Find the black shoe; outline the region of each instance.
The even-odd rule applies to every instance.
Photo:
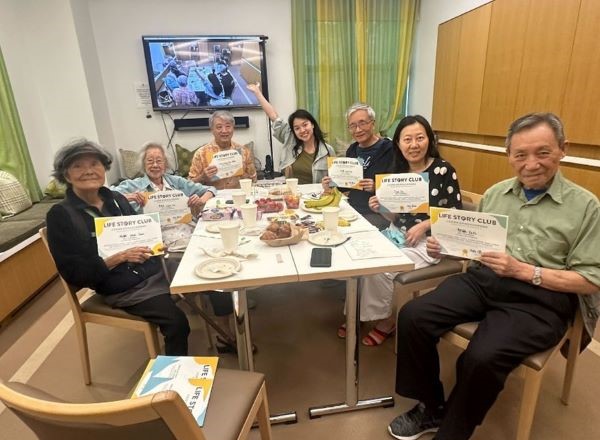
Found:
[[[437,432],[441,422],[441,416],[427,409],[423,403],[419,402],[413,409],[395,418],[388,427],[389,433],[395,438],[401,440],[414,440],[426,433],[433,432]]]

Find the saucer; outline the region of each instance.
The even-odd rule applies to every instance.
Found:
[[[225,278],[233,275],[241,269],[241,263],[235,258],[224,257],[220,258],[216,258],[204,261],[197,265],[195,269],[196,275],[202,278],[211,279],[216,279]]]
[[[251,227],[242,227],[240,230],[240,235],[247,236],[257,236],[262,234],[264,228],[262,228],[258,226],[255,226]]]

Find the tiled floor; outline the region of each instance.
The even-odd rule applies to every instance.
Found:
[[[390,439],[385,427],[394,416],[412,406],[414,402],[395,395],[395,408],[368,410],[331,416],[310,420],[307,413],[309,407],[342,401],[344,397],[344,342],[336,337],[336,328],[343,320],[343,286],[323,288],[320,282],[261,288],[249,294],[258,301],[257,308],[251,312],[253,338],[258,347],[255,361],[257,370],[265,373],[272,413],[297,411],[299,423],[291,425],[278,425],[273,428],[274,438],[290,440],[321,439],[335,440],[364,439]],[[124,398],[137,381],[147,359],[143,337],[134,332],[91,325],[89,333],[93,384],[87,388],[83,383],[78,351],[65,298],[61,296],[59,284],[53,283],[11,321],[0,329],[0,377],[4,380],[15,379],[27,382],[69,401],[89,402]],[[566,408],[559,401],[565,360],[556,356],[544,380],[533,426],[532,439],[555,440],[600,438],[600,357],[588,350],[581,356],[572,392],[571,404]],[[360,370],[361,398],[393,394],[395,359],[392,339],[379,348],[362,348]],[[475,432],[474,439],[501,440],[514,438],[519,407],[522,380],[512,376],[482,426]],[[18,419],[0,406],[0,439],[29,440],[35,438]],[[453,363],[459,351],[441,342],[442,373],[447,389],[453,384]],[[191,353],[200,355],[208,354],[203,324],[192,317]],[[237,359],[232,355],[222,355],[219,365],[236,368]],[[252,439],[259,439],[258,432],[252,432]]]

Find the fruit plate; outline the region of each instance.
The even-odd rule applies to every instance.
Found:
[[[195,271],[196,275],[202,278],[215,279],[225,278],[233,275],[241,270],[241,263],[236,258],[224,257],[222,258],[215,258],[208,260],[202,262],[196,266]]]
[[[305,206],[305,200],[303,199],[301,200],[300,201],[300,209],[306,212],[313,213],[317,213],[321,214],[322,212],[322,208],[328,206],[334,206],[332,205],[325,205],[322,207],[314,208],[310,208]],[[343,200],[341,200],[339,204],[340,209],[345,209],[343,208],[347,207],[347,203]]]
[[[308,240],[311,243],[320,246],[335,246],[342,243],[346,241],[347,237],[339,232],[326,231],[322,231],[317,233],[309,235]]]

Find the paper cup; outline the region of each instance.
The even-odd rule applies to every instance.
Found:
[[[244,227],[248,228],[256,226],[257,220],[257,205],[254,203],[250,203],[248,204],[244,204],[240,206],[240,210],[242,214],[242,219]]]
[[[334,232],[337,231],[338,224],[338,220],[340,208],[338,207],[323,207],[321,211],[323,216],[323,221],[325,230]]]
[[[286,184],[288,188],[292,194],[296,194],[298,185],[298,179],[296,178],[287,178],[286,180]]]
[[[228,252],[232,252],[236,250],[238,245],[240,224],[236,221],[222,223],[218,226],[220,233],[223,245],[224,251]]]
[[[241,190],[247,195],[245,196],[250,196],[252,192],[252,179],[240,179],[239,181]]]
[[[242,205],[246,203],[246,194],[244,191],[238,190],[233,192],[232,193],[233,203],[235,207],[239,208]]]

